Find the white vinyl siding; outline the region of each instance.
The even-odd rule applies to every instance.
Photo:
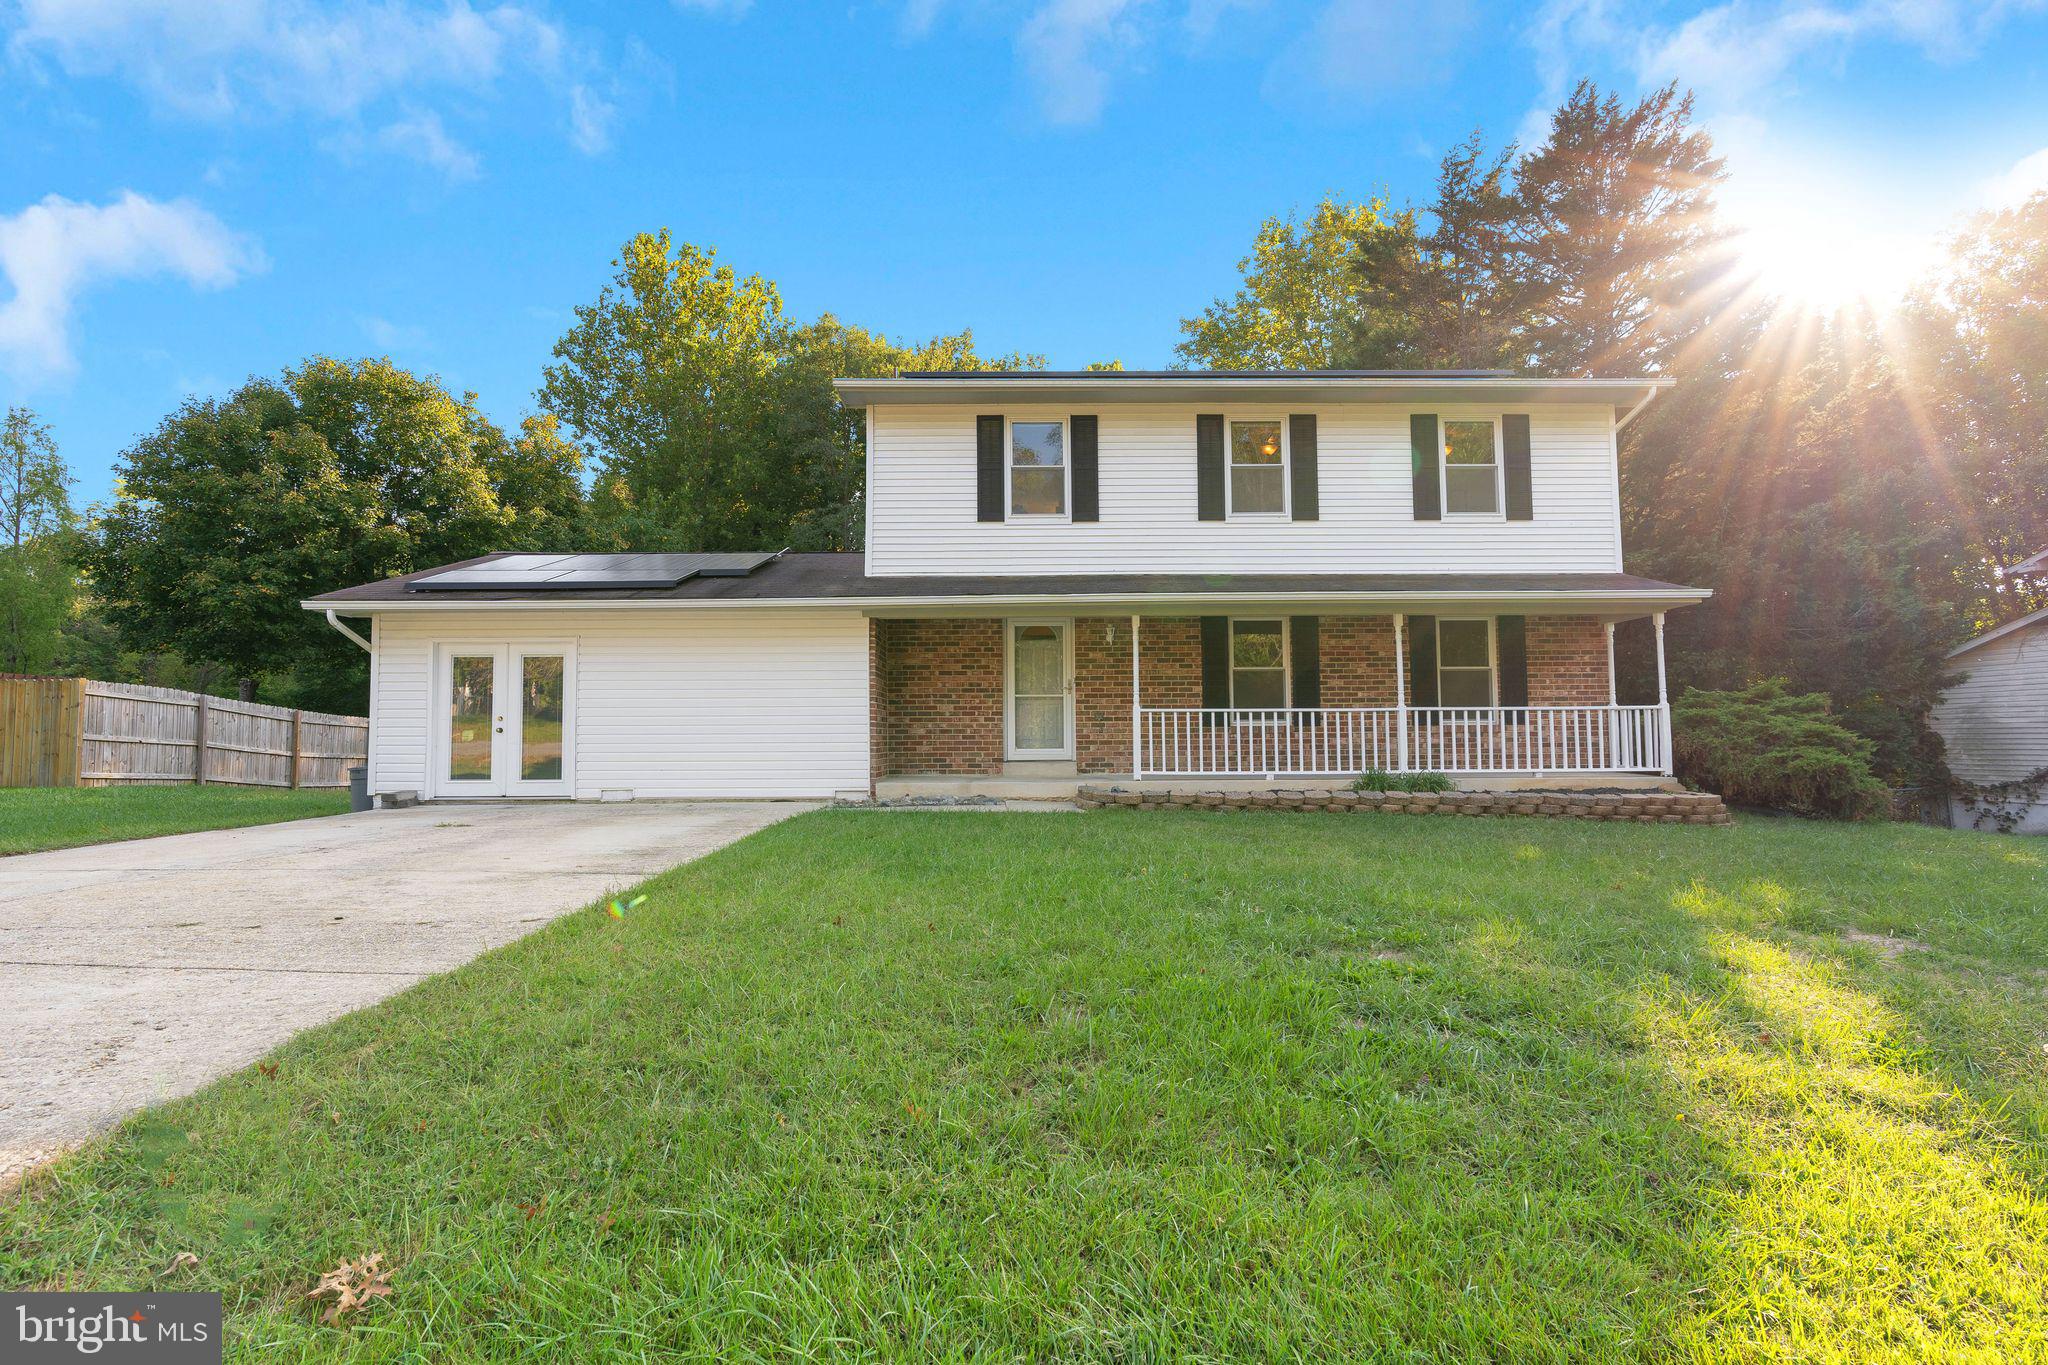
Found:
[[[1611,405],[1530,405],[1534,520],[1506,522],[1497,517],[1419,521],[1413,518],[1410,431],[1411,407],[1391,405],[1306,405],[1289,410],[1318,416],[1319,521],[1259,519],[1202,522],[1197,515],[1195,416],[1217,404],[1098,405],[1100,522],[977,522],[975,416],[989,407],[885,405],[870,409],[868,573],[879,576],[946,574],[1005,575],[1106,572],[1615,572],[1621,569]],[[1005,412],[1013,420],[1051,420],[1067,416],[1065,409],[1033,404]],[[1443,418],[1495,418],[1501,409],[1429,408]]]
[[[1931,725],[1945,740],[1947,762],[1959,777],[1982,784],[2017,779],[2048,765],[2048,620],[2019,630],[1952,660],[1949,667],[1965,679],[1945,693],[1932,711]]]
[[[815,797],[869,786],[867,620],[853,609],[698,609],[609,611],[595,606],[561,610],[434,611],[386,614],[376,620],[371,742],[372,786],[378,792],[425,791],[430,749],[433,643],[440,639],[576,642],[574,796],[594,800],[607,790],[630,790],[637,799]]]
[[[2020,629],[1950,661],[1951,670],[1966,676],[1944,694],[1931,713],[1931,726],[1945,741],[1947,762],[1958,777],[1987,785],[2021,778],[2048,766],[2048,619]],[[2017,832],[2048,835],[2048,802],[2024,813]],[[1956,824],[1967,828],[1971,815],[1957,804]]]

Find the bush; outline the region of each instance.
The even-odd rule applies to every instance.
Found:
[[[1444,774],[1433,772],[1398,774],[1371,768],[1350,783],[1352,791],[1431,793],[1447,792],[1455,789],[1455,784]]]
[[[1889,812],[1889,792],[1871,770],[1874,745],[1831,719],[1826,694],[1791,694],[1782,679],[1772,679],[1736,691],[1714,692],[1689,689],[1673,704],[1674,756],[1680,777],[1736,803],[1846,819],[1873,819]]]

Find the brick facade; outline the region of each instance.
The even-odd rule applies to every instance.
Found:
[[[871,740],[875,776],[910,774],[992,775],[1002,771],[1004,743],[1003,622],[987,618],[876,620],[872,640],[877,657],[871,706],[876,718]]]
[[[1004,768],[1004,623],[999,618],[890,620],[871,622],[871,749],[875,776],[919,775],[998,776]],[[1073,624],[1076,768],[1082,775],[1130,771],[1130,620],[1126,617],[1079,617]],[[1601,705],[1608,701],[1605,633],[1599,620],[1580,617],[1529,617],[1527,629],[1531,705]],[[1392,617],[1324,616],[1319,631],[1322,704],[1327,707],[1392,707],[1396,702]],[[1201,703],[1200,623],[1197,618],[1147,618],[1140,623],[1142,700],[1147,707],[1198,707]]]
[[[1526,625],[1530,704],[1534,706],[1606,705],[1610,700],[1606,638],[1603,623],[1595,618],[1558,616],[1531,616]]]

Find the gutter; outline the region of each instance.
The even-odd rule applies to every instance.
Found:
[[[912,607],[982,607],[1141,604],[1147,609],[1252,602],[1358,604],[1463,604],[1479,602],[1636,603],[1695,604],[1713,596],[1710,589],[1622,590],[1499,589],[1486,591],[1421,591],[1390,593],[1327,591],[1136,595],[1125,593],[922,595],[804,598],[707,598],[450,601],[455,594],[440,594],[432,601],[367,600],[344,603],[342,607],[358,615],[388,612],[520,610],[588,610],[830,608],[873,610]],[[307,610],[325,610],[333,623],[334,607],[316,599],[300,603]],[[336,628],[361,639],[336,622]]]

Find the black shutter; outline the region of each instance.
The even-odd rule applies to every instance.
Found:
[[[1502,417],[1506,520],[1533,520],[1530,418],[1528,414],[1507,414]]]
[[[1406,621],[1409,659],[1409,706],[1432,707],[1439,705],[1437,669],[1437,651],[1436,622],[1434,616],[1410,616]]]
[[[1098,418],[1092,415],[1075,415],[1070,418],[1071,440],[1072,520],[1076,522],[1099,522],[1098,456]]]
[[[1314,521],[1319,519],[1319,496],[1317,442],[1317,420],[1315,414],[1298,414],[1289,417],[1291,500],[1293,521]]]
[[[1005,518],[1003,438],[1004,434],[1004,420],[1000,415],[990,416],[977,417],[977,519],[982,522],[1002,522]]]
[[[1319,708],[1321,704],[1319,661],[1319,618],[1314,616],[1295,616],[1290,621],[1290,659],[1292,674],[1292,705],[1297,708]]]
[[[1412,414],[1411,426],[1413,518],[1417,520],[1440,520],[1442,515],[1440,465],[1442,456],[1437,416],[1430,414]]]
[[[1222,521],[1225,517],[1224,478],[1224,418],[1220,415],[1199,415],[1196,419],[1197,470],[1198,474],[1198,519],[1205,521]]]
[[[1201,617],[1201,647],[1202,707],[1216,711],[1230,706],[1230,626],[1228,617]],[[1215,724],[1218,718],[1210,717],[1207,722]]]
[[[1496,629],[1499,704],[1504,707],[1522,708],[1529,705],[1529,685],[1525,618],[1521,616],[1502,616],[1497,618]]]

